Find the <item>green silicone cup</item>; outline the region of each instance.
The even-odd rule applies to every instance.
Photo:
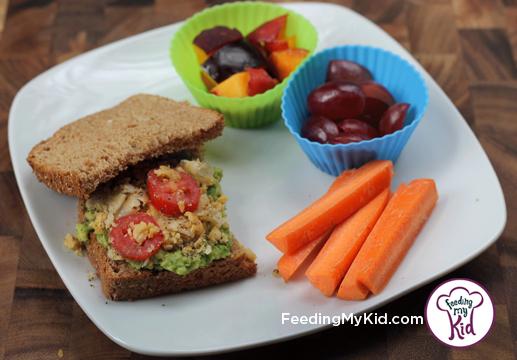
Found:
[[[192,44],[195,37],[203,30],[219,25],[223,25],[240,30],[244,36],[264,22],[284,14],[289,14],[286,31],[287,36],[296,35],[297,39],[297,47],[307,49],[311,55],[317,44],[317,32],[311,23],[300,15],[280,6],[262,2],[235,2],[209,8],[189,18],[176,33],[171,43],[170,54],[173,65],[192,95],[201,106],[219,111],[224,114],[226,124],[233,127],[244,128],[256,128],[272,123],[280,119],[280,106],[282,93],[289,77],[273,88],[264,93],[252,97],[236,98],[230,98],[213,95],[208,91],[201,78],[200,69]]]

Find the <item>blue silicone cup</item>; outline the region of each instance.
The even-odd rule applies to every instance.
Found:
[[[347,45],[326,49],[313,56],[297,69],[288,83],[282,98],[282,114],[285,124],[305,153],[315,166],[326,173],[336,176],[346,169],[358,167],[369,161],[376,159],[390,160],[396,162],[402,150],[422,118],[428,104],[428,91],[423,78],[413,65],[400,57],[388,51],[370,46],[352,45]],[[381,137],[349,144],[322,144],[308,140],[300,135],[301,129],[309,115],[307,104],[307,96],[315,88],[325,82],[327,66],[330,61],[339,59],[348,60],[359,63],[369,69],[373,76],[375,81],[385,86],[391,93],[397,102],[410,103],[410,108],[402,129],[388,135]]]

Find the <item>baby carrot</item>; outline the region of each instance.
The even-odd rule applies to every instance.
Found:
[[[349,180],[347,186],[341,186],[334,191],[330,191],[301,212],[272,231],[266,238],[281,251],[287,254],[291,254],[308,243],[318,238],[335,225],[339,224],[365,205],[390,185],[393,174],[393,165],[391,161],[377,160],[368,163],[356,170]]]
[[[325,234],[319,238],[307,244],[292,254],[284,254],[279,260],[277,264],[277,268],[282,278],[287,282],[306,261],[313,255],[319,252],[322,246],[328,238],[330,234],[330,231]]]
[[[401,185],[397,190],[386,207],[347,273],[338,291],[338,297],[345,299],[357,299],[358,295],[362,295],[365,289],[375,294],[379,293],[387,284],[414,241],[416,237],[434,209],[438,196],[434,181],[430,179],[417,179],[406,185]],[[362,298],[367,297],[367,293]]]
[[[344,222],[336,227],[322,249],[307,270],[306,275],[312,284],[320,290],[325,296],[331,296],[335,291],[360,249],[385,207],[390,197],[390,190],[386,188],[383,192]]]

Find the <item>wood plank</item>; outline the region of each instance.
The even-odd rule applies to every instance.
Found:
[[[174,18],[169,19],[178,19],[174,21],[182,20],[199,11],[203,10],[206,6],[205,1],[201,0],[179,0],[172,3],[168,0],[154,0],[154,12],[157,14],[174,13]]]
[[[492,300],[495,305],[506,305],[505,286],[503,279],[502,270],[498,260],[499,256],[497,247],[496,245],[492,245],[480,255],[454,272],[454,277],[471,279],[484,285],[490,295]],[[479,203],[483,203],[483,199],[479,199]],[[450,278],[453,276],[447,276]]]
[[[401,21],[399,24],[398,22],[392,23],[380,24],[380,27],[385,31],[391,36],[405,48],[409,51],[410,49],[409,33],[407,27],[405,23]]]
[[[8,7],[9,3],[8,0],[0,0],[0,37],[1,39],[1,34],[4,28],[5,24],[5,20],[7,15]]]
[[[513,268],[517,269],[517,239],[510,234],[506,235],[503,235],[497,245],[500,255],[499,262],[503,269],[503,272],[508,270],[509,268]]]
[[[0,55],[0,91],[7,97],[0,97],[0,109],[7,112],[9,111],[12,100],[21,87],[33,78],[48,68],[50,64],[48,56],[31,56],[20,58],[16,56],[2,59]]]
[[[498,0],[452,0],[453,9],[456,16],[456,24],[458,28],[471,28],[475,29],[490,28],[500,28],[504,26],[503,4]]]
[[[504,272],[504,275],[506,287],[506,294],[508,303],[507,310],[508,319],[510,323],[511,336],[513,340],[514,344],[514,353],[516,348],[515,345],[517,345],[517,287],[514,285],[517,284],[517,267],[511,266],[513,267],[507,267]],[[512,242],[515,243],[515,238]]]
[[[409,49],[410,46],[408,29],[406,23],[406,9],[405,2],[401,0],[390,0],[384,2],[382,7],[377,5],[379,4],[374,1],[355,1],[353,4],[353,10],[354,10],[373,21],[405,47]]]
[[[2,194],[0,205],[0,231],[0,236],[10,236],[21,237],[23,232],[23,223],[25,216],[25,212],[13,173],[9,172],[0,172],[0,194]]]
[[[466,61],[468,78],[472,81],[493,81],[514,79],[517,78],[517,71],[513,60],[510,46],[504,30],[496,29],[491,30],[460,30],[461,45],[465,61]]]
[[[25,217],[24,226],[24,230],[22,238],[18,268],[19,275],[16,281],[17,288],[48,289],[65,289],[65,287],[55,270],[40,242],[35,232],[29,219]],[[66,251],[64,247],[62,251]],[[60,242],[60,239],[55,240]]]
[[[0,59],[28,58],[29,57],[45,56],[50,53],[50,49],[52,33],[52,27],[54,20],[57,4],[50,1],[37,3],[38,6],[28,6],[24,3],[14,4],[9,9],[9,15],[6,20],[4,29],[2,33],[2,41],[0,41]]]
[[[59,1],[59,6],[56,15],[56,19],[53,27],[54,31],[52,39],[52,54],[56,63],[62,62],[72,57],[80,54],[92,48],[104,34],[106,30],[104,19],[104,7],[102,2],[95,1],[73,0]]]
[[[514,63],[517,64],[517,6],[509,8],[505,8],[506,23],[505,21],[506,28],[506,32],[512,52]]]
[[[5,349],[5,359],[56,359],[59,349],[67,354],[71,324],[73,300],[66,290],[48,290],[16,289],[12,308]]]
[[[202,0],[180,0],[172,2],[165,0],[156,0],[153,6],[141,6],[137,7],[123,6],[106,6],[105,13],[106,34],[99,40],[99,44],[104,44],[108,43],[161,26],[165,26],[178,21],[183,20],[195,12],[203,9],[206,6]]]
[[[451,5],[447,3],[423,2],[411,2],[408,3],[406,15],[406,19],[409,32],[409,37],[411,49],[414,53],[453,54],[455,54],[459,44],[458,37],[454,22]]]
[[[0,309],[2,309],[0,312],[0,359],[4,359],[4,347],[6,340],[6,336],[11,313],[11,308],[15,286],[16,274],[19,252],[19,238],[0,236],[0,258]]]
[[[517,223],[511,220],[517,217],[517,184],[515,180],[517,176],[517,125],[514,121],[517,117],[517,82],[489,83],[479,84],[471,88],[473,106],[476,119],[476,131],[483,146],[487,152],[498,175],[506,198],[507,214],[508,221],[502,236],[496,245],[500,255],[499,260],[504,284],[507,307],[506,309],[512,338],[514,343],[517,341],[517,289],[515,285],[517,281]]]
[[[394,23],[405,16],[405,0],[384,0],[382,6],[379,6],[378,2],[372,1],[354,1],[352,8],[355,11],[368,18],[378,24]]]
[[[508,222],[503,237],[513,241],[517,240],[517,222],[509,220],[517,218],[517,176],[517,125],[515,121],[517,117],[517,82],[509,83],[490,83],[480,84],[471,87],[473,108],[476,119],[475,130],[497,173],[506,198]]]
[[[131,355],[129,351],[121,347],[110,340],[92,323],[78,305],[74,302],[73,306],[72,325],[70,333],[69,359],[97,359],[101,360],[129,359]],[[109,303],[105,306],[115,306]]]
[[[465,118],[468,123],[472,124],[474,121],[470,99],[469,82],[466,75],[465,68],[462,56],[459,54],[417,54],[416,58],[429,73],[433,78],[447,94]]]
[[[42,71],[48,67],[48,59],[45,57],[31,57],[27,59],[2,59],[0,55],[0,172],[12,171],[12,168],[9,154],[7,138],[7,123],[9,110],[14,97],[19,89],[27,82]]]
[[[449,353],[448,347],[442,346],[436,346],[437,341],[430,332],[425,324],[418,325],[415,324],[411,325],[386,325],[387,341],[387,358],[392,360],[403,359],[410,359],[415,358],[415,354],[418,354],[418,359],[446,359]],[[412,316],[422,316],[430,292],[443,280],[440,279],[417,290],[410,294],[403,297],[397,301],[387,305],[383,309],[374,311],[381,314],[385,312],[391,316],[395,315]]]

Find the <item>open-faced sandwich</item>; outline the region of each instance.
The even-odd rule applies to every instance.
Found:
[[[67,235],[64,245],[78,252],[85,249],[101,281],[105,295],[112,300],[130,300],[177,292],[237,280],[256,274],[255,255],[235,239],[229,228],[225,206],[227,199],[221,190],[222,171],[202,161],[200,149],[203,143],[220,135],[224,126],[223,116],[215,111],[195,107],[154,95],[135,95],[113,108],[84,117],[60,129],[50,138],[36,145],[29,154],[28,161],[39,180],[53,190],[79,198],[79,219],[75,236]]]

